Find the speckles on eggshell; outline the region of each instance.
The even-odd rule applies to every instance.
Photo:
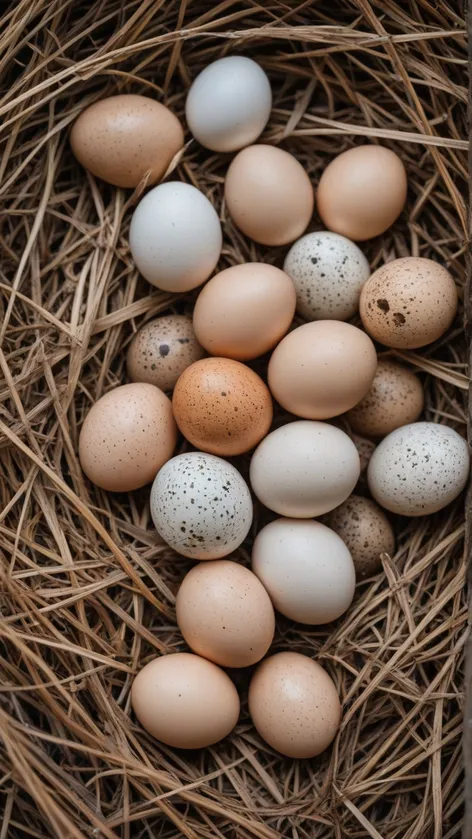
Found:
[[[330,513],[327,519],[327,523],[343,540],[350,552],[358,575],[365,577],[375,573],[381,566],[380,554],[386,553],[391,556],[395,549],[395,537],[391,525],[384,512],[371,500],[360,496],[352,495],[341,505]]]
[[[379,360],[375,376],[371,388],[363,399],[353,408],[347,412],[346,417],[352,429],[360,434],[375,437],[382,437],[399,427],[416,421],[424,409],[424,391],[420,380],[414,373],[403,365],[390,360]]]
[[[375,443],[371,440],[365,438],[356,434],[350,434],[351,438],[358,452],[360,463],[360,470],[361,478],[365,478],[365,473],[373,453],[376,447]]]
[[[144,325],[134,337],[128,350],[127,359],[128,376],[135,382],[147,382],[155,385],[165,391],[172,390],[179,377],[186,368],[204,356],[205,352],[196,339],[191,318],[184,315],[169,315],[154,319]]]

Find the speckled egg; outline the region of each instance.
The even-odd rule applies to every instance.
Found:
[[[328,319],[345,321],[358,312],[361,289],[370,275],[370,269],[368,261],[358,246],[344,236],[328,231],[322,231],[305,235],[292,246],[284,261],[284,270],[291,278],[294,284],[297,297],[297,311],[308,321]]]
[[[205,358],[186,368],[175,386],[173,398],[173,411],[178,426],[188,441],[198,449],[223,456],[233,456],[249,451],[268,433],[272,420],[273,411],[272,400],[268,389],[260,377],[247,366],[237,361],[224,358]]]
[[[414,373],[403,365],[389,360],[379,360],[376,372],[371,388],[362,400],[345,415],[350,425],[355,432],[372,437],[382,437],[399,427],[416,421],[424,409],[424,393],[421,381]]]
[[[329,525],[341,538],[349,550],[353,560],[357,576],[362,577],[367,577],[379,570],[381,566],[380,554],[386,553],[392,556],[395,550],[395,536],[389,520],[383,511],[371,500],[361,496],[351,495],[345,502],[329,514],[326,521]]]
[[[171,402],[163,392],[153,385],[145,383],[133,383],[118,387],[102,396],[93,406],[85,418],[79,438],[79,457],[82,468],[91,481],[103,489],[116,492],[132,491],[151,482],[162,465],[171,457],[177,441],[177,429],[173,416]]]
[[[469,454],[467,442],[452,428],[430,422],[417,422],[397,429],[382,440],[372,456],[368,470],[368,484],[373,497],[383,507],[392,512],[408,516],[420,516],[435,513],[454,500],[466,486],[469,472]]]
[[[377,445],[371,440],[355,434],[350,434],[351,438],[357,450],[360,461],[360,477],[365,479],[365,473],[373,453]]]
[[[137,333],[130,344],[127,355],[127,368],[130,379],[135,382],[147,382],[155,385],[164,391],[172,390],[178,378],[186,368],[204,356],[205,352],[196,339],[191,317],[183,315],[169,315],[154,319],[144,325]]]
[[[457,311],[457,291],[453,278],[445,268],[432,260],[418,257],[405,257],[391,261],[374,272],[363,287],[360,300],[360,312],[364,327],[373,338],[386,346],[407,349],[412,349],[422,347],[440,338],[451,325]]]
[[[177,594],[176,605],[177,622],[184,639],[194,652],[224,667],[247,667],[259,661],[266,653],[272,641],[275,628],[274,610],[268,593],[255,574],[237,562],[226,560],[218,560],[211,562],[202,562],[190,570],[184,579]]]
[[[150,503],[153,522],[161,537],[176,551],[186,557],[209,560],[223,557],[235,550],[244,540],[251,526],[253,513],[251,496],[247,485],[239,472],[232,465],[218,457],[200,452],[191,452],[173,457],[158,473],[152,487]]]

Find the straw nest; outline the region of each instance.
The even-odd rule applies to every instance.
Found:
[[[409,207],[394,228],[364,248],[374,267],[391,257],[411,254],[432,257],[449,267],[461,290],[465,283],[466,222],[466,45],[461,3],[381,0],[309,1],[199,0],[18,0],[2,11],[1,41],[3,145],[1,160],[2,224],[0,294],[1,595],[0,784],[3,812],[0,839],[175,837],[307,838],[450,839],[459,834],[463,817],[461,742],[463,663],[467,623],[462,500],[429,520],[397,521],[398,550],[377,576],[359,585],[355,602],[342,622],[319,630],[279,620],[274,647],[316,656],[332,674],[344,703],[343,723],[334,747],[314,761],[285,760],[260,741],[248,719],[245,701],[248,673],[234,674],[244,705],[239,727],[221,744],[197,753],[176,753],[148,737],[130,713],[129,692],[134,673],[155,654],[185,649],[175,623],[174,594],[188,564],[160,543],[149,519],[148,490],[124,496],[103,493],[84,481],[77,458],[77,433],[93,400],[125,380],[124,354],[132,334],[143,322],[170,307],[186,311],[192,300],[176,301],[138,278],[127,245],[130,216],[138,197],[92,179],[74,161],[67,141],[71,123],[86,104],[113,92],[141,92],[160,99],[182,116],[188,83],[208,62],[229,52],[251,54],[269,73],[275,94],[273,114],[263,139],[294,152],[315,182],[333,154],[364,141],[381,141],[402,155],[409,172]],[[445,339],[423,351],[400,355],[424,375],[428,417],[466,432],[466,346],[461,312]],[[228,158],[211,154],[189,141],[172,175],[195,184],[209,196],[223,219],[224,247],[220,267],[258,258],[281,264],[284,252],[256,247],[233,228],[221,198]],[[250,539],[239,554],[247,560]]]

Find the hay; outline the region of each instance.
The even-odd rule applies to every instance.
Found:
[[[464,286],[467,231],[467,55],[462,3],[418,0],[252,0],[212,2],[192,0],[18,0],[2,12],[1,41],[3,143],[0,176],[3,209],[0,331],[1,585],[0,789],[3,811],[0,839],[175,837],[307,838],[448,839],[459,835],[463,816],[461,743],[463,660],[467,626],[462,500],[430,520],[397,522],[399,548],[394,558],[385,557],[384,572],[359,586],[356,599],[346,618],[328,629],[311,629],[279,620],[274,649],[294,649],[317,657],[332,673],[344,701],[343,726],[333,748],[315,761],[287,761],[260,742],[248,719],[245,700],[248,673],[233,674],[244,701],[241,721],[232,736],[216,747],[194,754],[176,753],[147,737],[130,714],[129,691],[134,672],[158,652],[184,649],[175,625],[174,594],[188,564],[160,544],[150,521],[146,490],[129,496],[106,495],[84,481],[77,459],[77,432],[94,399],[124,380],[124,351],[135,329],[172,303],[180,312],[190,305],[154,290],[138,277],[126,246],[131,209],[138,198],[89,178],[72,158],[67,129],[84,105],[113,92],[134,91],[157,97],[182,116],[187,84],[210,60],[233,51],[253,55],[270,73],[275,94],[274,109],[264,139],[294,152],[315,182],[332,155],[356,143],[378,139],[401,154],[409,171],[409,208],[393,229],[364,248],[374,267],[390,257],[410,254],[434,257],[451,269],[460,289]],[[450,335],[420,353],[398,353],[425,374],[428,419],[447,422],[466,434],[466,349],[460,314]],[[189,142],[174,174],[206,191],[221,214],[225,239],[221,267],[259,258],[281,264],[283,251],[260,249],[233,229],[221,200],[227,161]]]

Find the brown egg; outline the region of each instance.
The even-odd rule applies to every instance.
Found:
[[[177,621],[183,637],[194,652],[224,667],[247,667],[259,661],[266,653],[273,639],[275,624],[274,610],[268,593],[255,574],[240,564],[229,560],[218,560],[209,562],[203,562],[191,569],[184,579],[178,591],[176,603]]]
[[[293,241],[302,235],[309,223],[313,212],[314,200],[313,188],[307,174],[295,157],[280,148],[262,144],[247,147],[237,154],[230,165],[226,176],[225,187],[225,200],[228,211],[234,223],[245,235],[259,243],[271,246],[283,245]]]
[[[440,338],[450,326],[455,316],[457,308],[457,291],[453,278],[445,268],[432,260],[418,257],[404,257],[392,261],[384,265],[372,274],[362,289],[360,303],[360,312],[364,327],[375,340],[390,347],[409,349],[420,348]]]
[[[378,437],[385,436],[395,429],[417,420],[424,409],[424,393],[422,385],[418,377],[410,370],[402,365],[390,360],[379,360],[371,388],[361,401],[346,414],[346,418],[354,431],[367,436]]]
[[[194,329],[199,341],[211,354],[236,359],[242,361],[255,358],[273,348],[288,330],[295,312],[296,298],[295,288],[289,276],[274,266],[262,263],[248,263],[234,266],[219,273],[208,282],[198,297],[194,312]]]
[[[369,144],[350,149],[334,158],[324,171],[321,177],[316,195],[317,209],[321,219],[328,229],[355,241],[363,241],[381,234],[391,226],[400,214],[405,204],[407,192],[407,177],[403,163],[397,155],[386,147]]]
[[[335,737],[341,721],[341,706],[335,685],[329,675],[317,662],[306,656],[291,652],[282,652],[264,660],[258,667],[251,681],[249,691],[249,713],[260,736],[273,748],[282,754],[294,758],[310,758],[319,754],[327,748]]]
[[[173,402],[174,417],[181,431],[193,446],[203,451],[223,456],[233,456],[250,450],[268,433],[272,420],[273,408],[269,390],[259,376],[248,367],[234,360],[223,358],[205,358],[187,368],[179,379],[174,389]]]
[[[130,344],[127,355],[127,369],[130,379],[135,382],[149,382],[164,391],[172,390],[181,373],[190,365],[204,356],[204,352],[195,335],[191,318],[183,315],[169,315],[157,318],[145,324],[137,333]]]
[[[346,501],[327,516],[327,523],[342,539],[350,551],[356,570],[357,575],[365,577],[377,572],[381,566],[380,554],[386,553],[392,556],[395,550],[395,538],[393,530],[387,517],[377,504],[371,500],[360,496],[352,495]]]
[[[360,461],[360,481],[365,477],[365,473],[376,446],[374,442],[356,434],[350,434],[351,438],[358,452]]]
[[[312,322],[302,325],[287,335],[275,349],[269,362],[268,379],[270,390],[281,406],[295,415],[308,419],[327,419],[343,413],[356,404],[366,393],[372,384],[377,364],[377,357],[373,343],[363,331],[345,322],[324,320]]]
[[[208,660],[188,653],[176,653],[161,656],[148,663],[138,674],[132,686],[131,699],[133,709],[140,723],[153,737],[174,748],[195,749],[210,746],[228,735],[237,723],[240,709],[239,697],[234,684],[225,672]]]
[[[173,415],[171,402],[163,392],[153,385],[141,383],[134,383],[118,387],[102,396],[91,408],[84,421],[79,438],[79,457],[82,468],[91,481],[103,489],[116,492],[132,491],[151,482],[163,464],[171,458],[177,441],[177,430]]]
[[[135,189],[145,175],[149,174],[148,184],[154,184],[162,177],[174,157],[184,144],[183,130],[177,117],[162,104],[148,97],[132,94],[108,97],[93,104],[83,111],[74,124],[70,138],[73,153],[82,165],[96,176],[116,186]]]

